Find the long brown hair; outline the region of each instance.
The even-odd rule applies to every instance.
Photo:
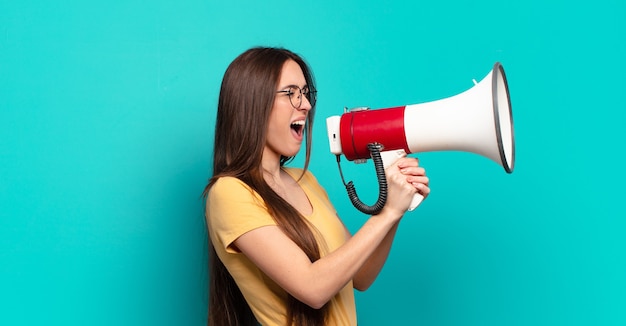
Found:
[[[262,197],[270,213],[282,231],[304,251],[312,262],[320,259],[320,251],[313,233],[306,221],[298,211],[273,191],[265,181],[261,167],[261,160],[266,138],[269,118],[284,63],[289,60],[295,61],[302,69],[306,82],[310,89],[315,90],[314,80],[311,70],[302,58],[288,49],[257,47],[248,50],[237,57],[228,67],[223,78],[219,97],[215,131],[213,166],[213,175],[204,191],[205,198],[216,179],[226,176],[235,177],[243,181]],[[209,325],[237,325],[254,324],[255,320],[241,292],[217,255],[209,239],[210,256]],[[288,325],[323,325],[327,314],[327,307],[314,309],[288,294],[287,309]],[[305,132],[306,152],[304,171],[308,168],[311,149],[311,135],[315,106],[308,113]],[[281,157],[281,166],[294,157]]]

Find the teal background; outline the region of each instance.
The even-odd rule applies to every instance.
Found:
[[[357,295],[359,325],[626,325],[626,229],[623,185],[626,180],[622,163],[626,104],[625,32],[626,4],[616,0],[586,2],[554,1],[323,1],[301,2],[267,1],[153,0],[68,1],[0,0],[0,325],[204,325],[207,315],[207,252],[201,193],[210,172],[214,118],[220,80],[229,62],[247,48],[258,45],[285,46],[303,55],[315,70],[319,93],[312,170],[325,187],[348,226],[355,231],[366,219],[348,201],[326,139],[325,118],[353,106],[387,107],[425,102],[458,94],[486,75],[497,60],[505,66],[511,92],[517,153],[513,175],[489,160],[470,153],[423,153],[418,156],[431,177],[432,196],[404,218],[386,267],[371,289]],[[355,182],[364,201],[373,201],[376,189],[371,163],[360,166],[343,160],[344,175]]]

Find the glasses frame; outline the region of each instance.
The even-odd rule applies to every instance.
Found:
[[[305,96],[313,108],[316,102],[316,96],[317,90],[312,89],[308,86],[301,88],[296,85],[290,85],[290,86],[285,87],[289,89],[280,90],[275,93],[286,93],[289,97],[290,103],[294,109],[300,109],[302,102],[302,97]],[[293,88],[298,89],[299,94],[297,97],[298,105],[294,105],[294,97],[297,93],[293,92]]]

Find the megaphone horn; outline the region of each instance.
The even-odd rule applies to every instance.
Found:
[[[342,153],[348,160],[358,163],[373,157],[371,144],[379,144],[384,168],[392,164],[398,159],[410,153],[437,151],[459,151],[475,153],[488,158],[502,166],[507,173],[512,173],[514,167],[515,153],[512,112],[508,86],[503,66],[497,61],[489,74],[471,88],[457,95],[431,102],[373,110],[366,108],[353,109],[340,116],[327,117],[327,129],[331,152],[339,157]],[[356,207],[360,210],[365,208],[369,214],[378,212],[384,204],[377,207]]]

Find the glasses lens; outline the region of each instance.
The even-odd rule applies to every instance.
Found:
[[[295,109],[299,109],[302,104],[302,100],[303,96],[307,98],[308,101],[313,108],[316,102],[316,90],[310,90],[307,85],[303,90],[297,86],[291,86],[288,90],[289,99],[292,105]]]
[[[302,93],[299,87],[295,86],[293,86],[289,88],[289,98],[291,103],[294,108],[298,109],[301,105],[302,97],[301,95]]]

